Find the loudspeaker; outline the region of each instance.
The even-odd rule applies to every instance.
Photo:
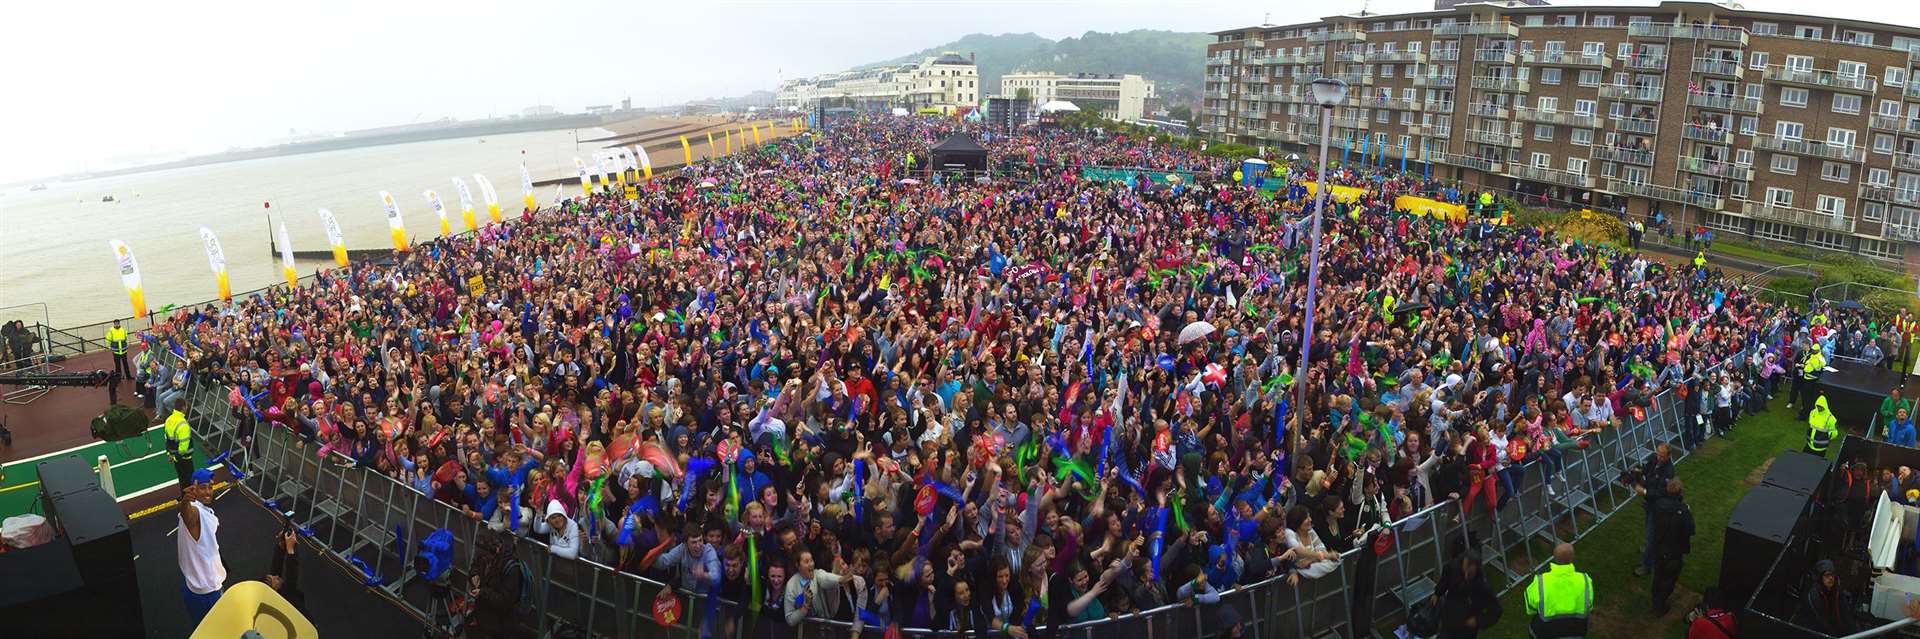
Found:
[[[127,518],[113,497],[97,489],[69,494],[54,500],[66,539],[73,549],[74,559],[88,587],[97,587],[129,579],[133,576],[130,526]]]
[[[1733,601],[1746,601],[1774,563],[1805,513],[1809,502],[1808,494],[1769,484],[1762,484],[1749,491],[1735,507],[1725,530],[1719,587]]]
[[[1800,451],[1789,451],[1778,455],[1770,465],[1762,483],[1774,486],[1803,495],[1814,495],[1822,479],[1829,469],[1830,461],[1824,457],[1810,454]]]
[[[40,483],[40,493],[43,509],[49,520],[57,520],[57,514],[53,501],[69,494],[99,489],[98,478],[92,466],[92,460],[83,460],[77,453],[46,459],[35,466]]]

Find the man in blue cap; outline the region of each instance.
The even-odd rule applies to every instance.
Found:
[[[182,490],[178,513],[177,548],[180,567],[184,578],[183,591],[189,625],[195,628],[221,597],[227,575],[221,556],[216,534],[220,522],[211,506],[213,473],[204,467],[193,472],[188,483]]]

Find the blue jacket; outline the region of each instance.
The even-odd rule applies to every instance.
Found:
[[[1896,420],[1888,423],[1888,442],[1901,446],[1916,447],[1916,430],[1913,422],[1911,418],[1904,420]]]

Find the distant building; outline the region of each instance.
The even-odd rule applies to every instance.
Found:
[[[916,63],[851,70],[792,80],[782,84],[775,96],[775,106],[779,108],[811,109],[822,104],[832,107],[843,106],[869,112],[903,108],[913,111],[949,113],[975,106],[980,100],[977,68],[972,57],[953,52],[944,52]]]
[[[527,118],[538,117],[551,117],[559,114],[555,107],[544,105],[538,105],[523,109],[520,115]]]
[[[1085,111],[1096,111],[1108,119],[1131,120],[1138,119],[1146,113],[1146,101],[1157,99],[1154,83],[1137,74],[1061,74],[1049,72],[1016,72],[1002,76],[999,97],[1016,98],[1024,92],[1030,102],[1040,104],[1059,100],[1071,102]]]
[[[613,105],[590,105],[584,108],[587,114],[594,115],[603,115],[611,112],[615,109]]]
[[[1434,5],[1434,11],[1442,11],[1454,9],[1459,4],[1463,2],[1480,2],[1484,0],[1435,0]],[[1501,0],[1501,2],[1512,6],[1545,6],[1549,4],[1546,0]]]

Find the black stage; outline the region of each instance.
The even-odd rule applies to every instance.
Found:
[[[1818,383],[1818,388],[1826,394],[1830,408],[1838,419],[1841,430],[1849,432],[1864,433],[1872,421],[1873,414],[1892,389],[1899,388],[1904,382],[1904,375],[1899,372],[1846,361],[1835,361],[1829,365],[1836,370],[1824,374]]]

